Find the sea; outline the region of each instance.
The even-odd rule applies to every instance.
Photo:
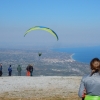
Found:
[[[81,47],[67,48],[56,48],[52,50],[59,52],[64,52],[73,54],[72,58],[76,61],[89,64],[92,59],[95,58],[99,58],[100,60],[100,46],[95,46],[91,47]]]

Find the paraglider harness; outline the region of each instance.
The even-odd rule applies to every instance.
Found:
[[[100,96],[96,96],[86,95],[85,98],[85,100],[100,100]]]
[[[43,54],[42,53],[38,53],[39,57]]]

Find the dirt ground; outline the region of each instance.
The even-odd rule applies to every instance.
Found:
[[[27,77],[17,77],[5,78],[5,77],[0,79],[0,100],[81,100],[78,96],[78,91],[80,83],[81,77],[62,77],[58,76],[56,77],[32,77],[27,79]],[[13,80],[13,82],[10,81]]]
[[[79,96],[73,95],[68,97],[64,97],[60,95],[56,96],[52,97],[53,96],[47,97],[30,97],[26,98],[22,97],[24,98],[12,97],[5,97],[7,96],[3,97],[0,97],[0,100],[81,100],[81,98],[77,97]]]

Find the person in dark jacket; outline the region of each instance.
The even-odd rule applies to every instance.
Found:
[[[78,96],[86,100],[100,100],[100,62],[98,58],[93,58],[95,59],[92,59],[91,63],[90,61],[91,73],[89,75],[82,78],[80,86],[78,95],[80,95]]]
[[[12,69],[11,64],[8,69],[9,76],[13,75],[12,74]]]
[[[0,76],[2,76],[2,62],[0,65]]]
[[[33,66],[31,65],[29,66],[30,76],[33,76]]]

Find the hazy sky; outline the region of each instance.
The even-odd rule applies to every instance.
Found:
[[[72,46],[70,47],[77,46],[93,46],[100,45],[100,0],[0,0],[0,45],[5,47],[6,46],[18,45],[23,46],[43,46],[41,45],[48,46],[59,46],[67,47]],[[56,41],[56,38],[54,37],[50,34],[46,32],[42,31],[36,31],[30,32],[25,38],[24,35],[25,31],[31,27],[33,27],[34,26],[46,26],[52,29],[57,33],[59,37],[59,41]]]

